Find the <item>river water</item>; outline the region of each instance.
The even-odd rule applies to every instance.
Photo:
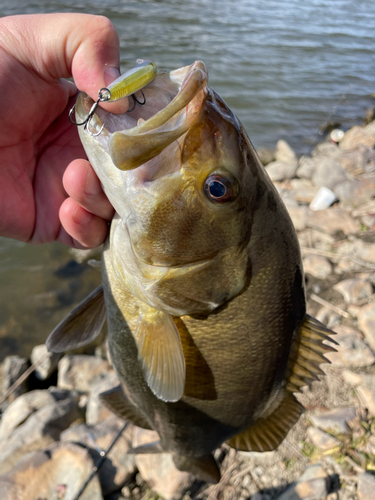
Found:
[[[255,146],[273,147],[280,138],[286,139],[298,154],[308,153],[319,136],[319,128],[329,117],[346,128],[362,122],[366,108],[375,105],[371,93],[375,93],[375,6],[372,0],[310,0],[304,3],[297,0],[215,0],[176,0],[156,1],[86,0],[66,1],[20,0],[9,2],[0,2],[0,16],[7,15],[52,12],[80,12],[106,15],[112,20],[120,35],[122,71],[132,67],[137,58],[153,59],[161,69],[170,70],[190,63],[197,59],[203,60],[208,68],[211,86],[221,95],[242,121]],[[34,247],[9,240],[0,239],[0,359],[11,353],[27,355],[34,344],[43,342],[53,326],[100,279],[97,272],[86,267],[68,265],[71,257],[67,249],[57,244]]]

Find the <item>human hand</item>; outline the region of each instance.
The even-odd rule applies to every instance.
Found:
[[[118,35],[110,21],[104,17],[81,14],[66,14],[62,13],[3,17],[0,21],[0,89],[1,100],[0,143],[0,235],[32,243],[42,243],[56,240],[79,248],[96,246],[103,242],[108,232],[108,222],[112,218],[114,210],[102,190],[100,182],[87,160],[78,136],[77,127],[69,122],[68,113],[74,102],[77,89],[73,83],[62,79],[72,76],[78,88],[87,93],[96,101],[99,88],[109,85],[119,74],[119,54]],[[129,105],[126,98],[110,108],[112,112],[125,112]]]

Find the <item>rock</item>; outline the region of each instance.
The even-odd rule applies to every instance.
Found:
[[[298,207],[286,207],[288,208],[288,212],[291,218],[296,231],[302,231],[306,228],[308,212],[308,208],[304,206],[300,206]]]
[[[328,492],[327,485],[327,480],[324,478],[317,478],[307,481],[303,481],[295,483],[284,492],[281,496],[277,497],[277,500],[325,500],[327,496]]]
[[[273,161],[266,166],[266,170],[269,176],[272,181],[282,181],[286,179],[291,179],[295,173],[297,168],[296,164],[287,163],[279,161]]]
[[[364,306],[359,310],[357,314],[358,320],[358,326],[363,333],[367,341],[372,349],[375,350],[375,301]]]
[[[59,360],[61,359],[62,355],[57,353],[48,352],[47,348],[45,344],[42,344],[34,347],[31,353],[30,359],[32,364],[36,363],[43,358],[43,362],[37,366],[34,373],[37,378],[41,380],[47,380],[57,368]]]
[[[374,168],[375,158],[375,153],[373,149],[368,147],[369,146],[361,145],[353,150],[348,150],[341,153],[337,159],[342,166],[346,171],[352,175],[357,175],[361,174],[366,173]]]
[[[110,368],[108,361],[94,356],[84,355],[66,355],[60,361],[58,367],[58,388],[75,389],[84,392],[89,392],[94,383],[102,378],[106,372],[108,372]]]
[[[27,453],[43,448],[49,445],[60,438],[60,433],[68,427],[74,421],[82,417],[78,407],[78,402],[76,398],[69,398],[64,400],[51,403],[30,415],[25,422],[18,426],[9,437],[8,439],[2,441],[2,452],[0,456],[0,474],[7,472],[19,459]]]
[[[375,177],[370,177],[357,180],[347,180],[336,185],[333,190],[340,202],[343,207],[355,207],[362,203],[364,199],[365,200],[371,200],[375,195]]]
[[[356,408],[335,408],[335,409],[319,414],[312,415],[314,414],[309,415],[309,419],[315,427],[317,427],[323,430],[345,433],[349,431],[349,427],[348,423],[356,417]]]
[[[94,465],[93,461],[88,451],[80,446],[70,443],[64,443],[56,442],[46,449],[28,454],[18,462],[16,466],[0,477],[0,499],[5,500],[15,500],[58,499],[71,500],[78,492],[90,473]],[[95,474],[80,496],[80,500],[103,500],[99,480]]]
[[[311,180],[316,168],[316,164],[315,159],[310,157],[302,156],[299,161],[299,164],[296,172],[296,176],[301,179],[307,179]]]
[[[344,210],[339,208],[332,207],[327,209],[316,211],[308,210],[306,223],[308,227],[312,227],[327,233],[332,234],[338,231],[343,231],[347,235],[355,233],[360,230],[360,223],[354,219]]]
[[[341,293],[346,303],[350,303],[355,304],[361,300],[368,297],[372,294],[372,288],[371,284],[367,281],[362,279],[347,279],[337,283],[337,284],[333,286],[333,289]]]
[[[329,141],[330,142],[323,142],[317,145],[314,149],[312,153],[312,157],[318,160],[325,158],[337,158],[342,152],[339,148],[337,144],[333,144],[333,143]]]
[[[296,168],[297,166],[297,158],[294,152],[287,142],[283,140],[278,140],[275,151],[275,157],[276,161],[295,165]]]
[[[373,391],[363,385],[360,385],[356,387],[356,389],[357,395],[360,401],[361,405],[361,406],[365,407],[368,411],[369,416],[375,416],[375,391]]]
[[[338,255],[345,256],[349,256],[360,259],[360,260],[371,263],[375,263],[375,244],[365,242],[358,238],[351,237],[351,239],[345,241],[338,246],[337,251]]]
[[[357,479],[357,492],[358,500],[375,500],[375,476],[372,474],[366,472],[358,474]]]
[[[135,455],[127,453],[131,445],[131,436],[133,432],[133,427],[130,423],[118,440],[98,472],[99,478],[104,496],[118,490],[135,475],[136,471],[135,459]],[[83,447],[88,447],[96,464],[100,458],[100,450],[107,450],[124,425],[124,421],[113,415],[105,421],[95,426],[83,424],[75,425],[61,433],[61,441],[80,443]]]
[[[341,324],[342,320],[342,316],[337,313],[331,309],[323,306],[316,314],[315,316],[317,320],[324,324],[329,328],[335,330],[336,326]],[[334,340],[336,340],[336,337],[334,336]],[[337,348],[337,346],[333,347]]]
[[[318,187],[313,185],[312,182],[306,179],[292,179],[290,182],[290,186],[291,190],[290,193],[297,202],[302,203],[308,204],[312,201],[316,194],[319,189]]]
[[[305,272],[317,278],[322,279],[326,279],[333,271],[332,265],[327,258],[317,255],[310,254],[303,258],[303,265]]]
[[[363,384],[365,386],[375,391],[375,374],[355,373],[349,370],[344,370],[342,374],[345,381],[348,384],[355,387]]]
[[[13,430],[22,423],[33,413],[47,405],[55,402],[55,399],[51,393],[46,390],[34,390],[20,396],[9,405],[4,412],[2,418],[0,425],[0,440],[8,439]]]
[[[344,138],[340,142],[339,148],[343,150],[353,149],[362,144],[371,148],[375,147],[375,132],[373,132],[372,124],[370,124],[365,127],[355,126],[350,129],[345,133]]]
[[[119,385],[119,381],[116,374],[113,370],[110,370],[92,385],[87,404],[86,413],[86,420],[87,424],[92,425],[102,422],[114,415],[102,402],[99,397],[101,393],[111,389]]]
[[[166,500],[170,500],[175,497],[180,497],[183,489],[190,481],[189,473],[180,471],[176,467],[170,453],[163,453],[161,454],[136,454],[136,464],[143,478],[155,492]],[[133,448],[138,446],[159,440],[159,435],[155,432],[142,429],[135,427],[133,437]]]
[[[264,147],[261,147],[257,149],[257,153],[263,166],[265,166],[271,162],[275,160],[275,153],[273,149]]]
[[[314,185],[319,187],[323,186],[334,191],[337,197],[334,187],[338,184],[343,182],[347,180],[347,176],[346,172],[337,160],[330,158],[323,157],[320,159],[315,159],[316,167],[311,179]]]
[[[323,451],[330,450],[340,445],[340,441],[329,434],[321,430],[314,427],[309,427],[307,430],[307,434],[313,444]]]
[[[344,325],[338,325],[334,327],[337,335],[332,337],[339,345],[332,346],[338,351],[325,354],[325,357],[334,364],[340,366],[344,366],[363,367],[372,365],[375,361],[375,355],[364,340],[360,332],[351,327]]]
[[[28,359],[15,355],[6,357],[3,364],[3,382],[2,393],[4,394],[19,378],[29,367]],[[27,391],[27,381],[25,381],[7,397],[7,402],[9,403],[13,401],[20,395]]]

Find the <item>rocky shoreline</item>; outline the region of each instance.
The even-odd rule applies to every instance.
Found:
[[[346,132],[338,143],[326,140],[317,145],[309,156],[298,159],[285,141],[279,141],[275,151],[260,150],[259,154],[288,209],[296,228],[301,247],[306,277],[309,312],[336,332],[337,352],[327,355],[332,364],[322,365],[325,375],[297,397],[307,410],[276,451],[262,454],[237,452],[224,445],[214,453],[222,469],[222,481],[217,485],[207,485],[176,469],[169,455],[132,455],[128,449],[155,440],[154,432],[141,430],[130,424],[124,429],[124,422],[109,412],[99,400],[99,394],[117,384],[117,378],[107,359],[104,344],[89,353],[69,353],[62,357],[48,354],[44,345],[35,347],[29,359],[12,356],[7,357],[1,365],[2,388],[0,434],[0,499],[74,500],[94,467],[101,461],[101,466],[80,495],[80,500],[120,500],[129,498],[137,500],[169,499],[333,500],[375,500],[375,238],[375,120],[362,127],[354,127]],[[326,209],[315,211],[308,207],[322,186],[333,192],[337,200]],[[38,364],[31,376],[13,390],[8,389],[34,363]],[[105,453],[117,437],[113,449]]]

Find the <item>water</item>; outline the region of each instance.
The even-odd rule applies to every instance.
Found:
[[[297,0],[274,1],[236,0],[208,0],[126,1],[113,0],[67,1],[19,0],[15,2],[0,2],[0,15],[65,11],[104,14],[112,20],[120,35],[122,71],[132,67],[136,58],[151,58],[162,68],[168,70],[202,59],[208,67],[211,85],[226,101],[242,121],[255,146],[273,147],[279,138],[286,139],[299,155],[308,152],[315,140],[319,128],[339,102],[332,118],[346,128],[362,122],[366,108],[375,105],[370,93],[375,92],[375,50],[374,46],[375,8],[372,0],[342,0],[301,2]],[[86,270],[78,277],[62,278],[53,273],[70,260],[67,250],[58,244],[32,247],[8,240],[0,240],[0,358],[10,353],[28,354],[31,345],[43,341],[54,324],[98,279],[94,271]]]

